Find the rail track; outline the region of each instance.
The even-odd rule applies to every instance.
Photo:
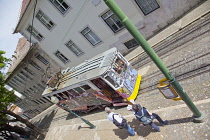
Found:
[[[176,78],[179,81],[187,80],[193,77],[201,75],[206,73],[210,73],[210,45],[202,43],[201,40],[203,38],[209,38],[210,34],[210,14],[208,14],[191,24],[184,28],[178,32],[167,38],[156,45],[153,48],[158,55],[163,61],[167,58],[165,61],[167,67],[170,71]],[[163,78],[162,73],[157,69],[152,69],[145,75],[143,75],[143,79],[141,85],[140,94],[151,91],[157,89],[156,86],[159,80]],[[130,62],[132,66],[136,69],[140,69],[140,74],[143,67],[148,66],[154,65],[153,63],[145,52],[138,56]],[[194,45],[200,41],[201,46],[196,46]]]
[[[203,17],[194,23],[189,25],[183,29],[178,32],[177,32],[171,36],[170,36],[164,40],[153,46],[154,51],[158,54],[159,57],[165,57],[172,54],[174,50],[181,49],[179,48],[188,42],[210,31],[210,12],[209,14]],[[151,60],[145,52],[144,52],[131,61],[130,62],[132,66],[136,69],[138,69],[151,62]]]

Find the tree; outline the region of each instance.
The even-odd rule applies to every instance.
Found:
[[[40,134],[42,134],[42,130],[37,127],[31,123],[27,120],[16,114],[8,109],[8,107],[11,103],[15,102],[16,96],[14,95],[14,91],[10,91],[5,88],[5,82],[4,77],[5,79],[4,73],[3,75],[2,70],[6,65],[6,64],[9,60],[2,55],[6,53],[5,52],[0,50],[0,71],[1,69],[0,76],[0,131],[3,137],[8,137],[7,131],[8,132],[15,132],[19,134],[26,135],[32,135],[36,137]],[[17,126],[13,126],[12,127],[11,122],[19,122],[23,123],[28,127],[32,129],[28,130],[27,130],[22,127]]]

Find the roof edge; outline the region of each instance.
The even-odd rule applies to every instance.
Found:
[[[17,29],[20,24],[21,21],[25,14],[28,9],[29,5],[30,5],[32,0],[29,0],[29,1],[23,13],[19,19],[14,31],[13,34],[18,33],[18,30]],[[22,8],[22,7],[21,6],[21,8]]]

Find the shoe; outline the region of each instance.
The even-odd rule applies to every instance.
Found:
[[[135,132],[133,136],[137,135],[137,132]]]
[[[165,120],[162,124],[162,126],[163,126],[167,125],[168,121],[169,120]]]

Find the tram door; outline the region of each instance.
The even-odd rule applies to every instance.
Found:
[[[105,96],[111,101],[113,102],[111,103],[118,103],[122,102],[123,98],[113,89],[104,81],[100,78],[95,79],[91,80],[91,81],[95,86],[99,88],[101,93],[105,95],[103,96]]]

